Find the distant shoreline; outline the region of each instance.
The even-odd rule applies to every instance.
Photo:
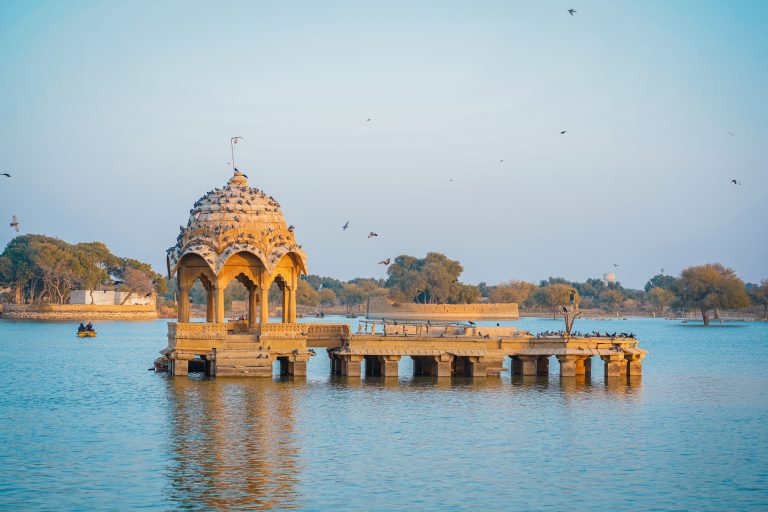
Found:
[[[154,305],[90,305],[70,304],[60,305],[38,304],[5,304],[0,311],[0,318],[12,320],[43,321],[60,320],[64,321],[109,320],[154,320],[158,318],[158,314]]]

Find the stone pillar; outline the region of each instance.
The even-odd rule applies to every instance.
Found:
[[[500,376],[501,372],[503,368],[503,359],[495,358],[490,358],[486,357],[486,375],[489,376],[496,377]]]
[[[585,375],[586,373],[585,363],[586,357],[579,357],[579,358],[575,360],[575,375]]]
[[[592,362],[592,358],[588,356],[584,361],[583,363],[584,367],[584,371],[585,375],[590,375],[591,373]]]
[[[606,381],[610,379],[619,379],[622,375],[622,367],[626,369],[626,364],[623,353],[618,353],[614,355],[601,356],[601,358],[605,363],[604,367],[605,377]]]
[[[348,376],[357,377],[361,376],[361,366],[362,356],[358,355],[353,355],[341,354],[339,356],[341,360],[341,371],[342,375]]]
[[[290,307],[290,293],[287,285],[284,285],[282,289],[282,323],[286,323],[290,321],[289,319],[290,317],[289,311]]]
[[[439,356],[434,356],[433,360],[432,377],[451,377],[452,371],[452,364],[453,356],[449,354],[443,354]]]
[[[258,308],[257,309],[258,301],[258,287],[252,286],[248,291],[248,326],[252,328],[256,324]]]
[[[184,376],[188,375],[188,362],[191,357],[185,355],[177,354],[171,354],[169,358],[169,371],[172,375],[177,376]]]
[[[627,372],[630,377],[638,377],[642,375],[642,359],[638,358],[634,358],[627,361]]]
[[[259,320],[262,325],[268,323],[268,298],[269,288],[260,287],[259,290]]]
[[[475,378],[486,377],[487,373],[487,367],[486,358],[477,356],[479,357],[468,357],[465,363],[469,365],[469,376]]]
[[[331,375],[341,375],[341,368],[340,359],[335,352],[327,352],[330,360],[330,371]]]
[[[186,286],[178,287],[177,296],[177,303],[178,323],[188,323],[189,321],[190,308],[189,295],[190,287]]]
[[[549,356],[540,356],[537,361],[537,374],[542,375],[549,375]]]
[[[290,293],[289,308],[289,322],[294,323],[296,322],[296,311],[297,307],[296,296],[296,288],[292,287],[288,289]]]
[[[398,378],[398,372],[400,356],[398,355],[389,355],[380,357],[381,371],[381,375],[384,377],[391,377]]]
[[[307,376],[307,361],[303,360],[295,360],[293,361],[289,361],[289,374],[295,376]]]
[[[215,323],[224,323],[226,319],[224,313],[224,288],[217,284],[213,288],[214,293],[215,309]]]
[[[577,374],[577,362],[581,356],[569,355],[556,355],[557,358],[560,364],[560,377],[575,377]]]
[[[209,286],[206,290],[206,322],[211,323],[215,322],[215,303],[214,296],[213,287]]]
[[[521,371],[522,375],[527,376],[535,376],[537,373],[537,366],[538,356],[523,355],[517,357],[521,362]]]

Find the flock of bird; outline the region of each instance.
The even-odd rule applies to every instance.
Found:
[[[576,331],[571,333],[571,337],[596,337],[600,338],[604,337],[613,339],[618,338],[626,338],[635,339],[635,333],[616,332],[612,333],[605,332],[604,334],[597,331],[593,331],[590,333]],[[559,338],[568,335],[565,331],[559,330],[561,331],[543,331],[537,334],[536,333],[536,338]]]

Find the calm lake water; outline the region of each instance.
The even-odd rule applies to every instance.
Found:
[[[604,321],[577,320],[576,330],[635,331],[649,353],[640,386],[605,385],[598,359],[590,382],[560,381],[554,360],[549,378],[457,379],[413,379],[409,358],[401,362],[399,380],[330,378],[328,360],[321,348],[309,364],[307,378],[300,380],[173,378],[146,370],[165,345],[166,322],[99,322],[97,339],[77,339],[73,323],[27,323],[0,321],[3,368],[0,378],[0,509],[7,510],[223,510],[276,508],[318,510],[567,510],[767,510],[768,501],[768,323],[746,323],[706,328],[663,320],[631,319]],[[535,332],[560,328],[561,321],[527,318],[512,324]]]

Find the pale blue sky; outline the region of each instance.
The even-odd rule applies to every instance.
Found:
[[[619,262],[618,279],[637,288],[661,268],[674,273],[691,264],[720,261],[752,281],[768,276],[765,204],[768,189],[765,122],[768,117],[768,2],[644,1],[463,1],[35,2],[0,2],[0,171],[13,173],[13,180],[0,181],[0,221],[18,215],[24,233],[44,233],[72,241],[104,240],[116,253],[146,260],[163,271],[165,249],[172,244],[194,200],[229,179],[229,137],[241,134],[237,165],[250,176],[251,183],[277,198],[308,254],[310,272],[344,278],[385,275],[379,259],[438,250],[464,263],[464,282],[542,279],[554,274],[577,280],[600,276]],[[0,227],[0,245],[15,234]],[[381,236],[368,241],[369,229]]]

